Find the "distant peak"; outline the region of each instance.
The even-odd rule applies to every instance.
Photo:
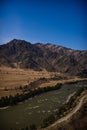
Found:
[[[18,39],[13,39],[9,42],[13,42],[22,41]]]
[[[18,41],[23,42],[23,41],[27,42],[28,41],[18,39],[14,39],[9,42],[17,42]]]
[[[14,39],[11,41],[16,41],[20,39]]]
[[[24,40],[16,39],[14,39],[8,42],[9,43],[18,44],[22,43],[26,43],[31,44],[31,43]]]

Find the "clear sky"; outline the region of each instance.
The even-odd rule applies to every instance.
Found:
[[[74,49],[79,49],[84,50],[82,49],[87,49],[87,0],[0,0],[0,44],[6,43],[7,42],[15,38],[18,39],[20,39],[28,41],[32,43],[40,42],[43,43],[52,43],[60,45]]]

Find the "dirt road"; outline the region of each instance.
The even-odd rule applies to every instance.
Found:
[[[48,127],[49,128],[43,129],[45,130],[49,130],[58,124],[63,122],[69,119],[71,118],[69,117],[72,117],[81,107],[83,103],[83,101],[86,97],[87,99],[87,94],[82,97],[81,98],[76,106],[70,113],[58,120],[53,124]]]

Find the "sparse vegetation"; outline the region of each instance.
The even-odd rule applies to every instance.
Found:
[[[84,104],[83,104],[82,108],[74,115],[73,116],[71,119],[71,120],[68,121],[68,122],[60,124],[59,125],[56,129],[55,127],[54,130],[86,130],[87,128],[87,102]]]

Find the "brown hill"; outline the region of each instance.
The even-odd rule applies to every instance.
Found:
[[[51,44],[42,44],[40,43],[32,44],[29,42],[23,41],[25,40],[19,40],[15,39],[4,45],[0,45],[0,66],[6,66],[13,67],[26,68],[30,68],[36,70],[41,70],[46,69],[48,71],[55,71],[67,73],[75,75],[77,74],[81,76],[82,75],[83,77],[83,75],[84,69],[86,73],[85,74],[87,77],[87,52],[86,50],[82,51],[78,50],[74,50],[60,46],[55,45]]]

